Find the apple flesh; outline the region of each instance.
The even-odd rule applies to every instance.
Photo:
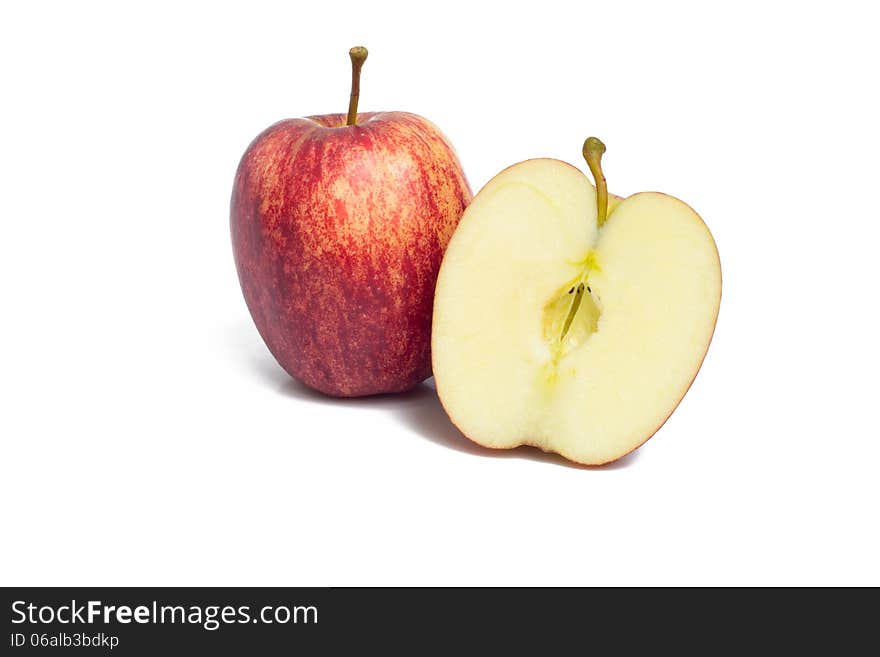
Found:
[[[685,203],[661,193],[640,193],[625,199],[609,198],[610,216],[599,227],[596,190],[580,170],[558,160],[538,159],[516,164],[494,177],[473,199],[448,246],[437,283],[433,323],[433,368],[438,394],[450,418],[466,437],[489,448],[511,448],[526,444],[557,453],[577,463],[596,465],[616,460],[638,447],[654,434],[680,402],[699,369],[713,334],[721,296],[720,264],[714,240],[700,217]]]
[[[231,202],[231,231],[234,257],[243,294],[258,331],[275,358],[291,376],[328,395],[345,397],[405,391],[431,375],[430,336],[434,287],[443,252],[472,194],[452,146],[434,125],[422,117],[404,112],[358,113],[354,125],[348,125],[344,113],[281,121],[260,134],[244,153],[236,174]]]

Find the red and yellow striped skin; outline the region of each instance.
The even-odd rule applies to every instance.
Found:
[[[430,335],[434,288],[443,253],[472,194],[453,149],[436,127],[421,117],[404,112],[360,113],[356,126],[345,126],[345,114],[328,115],[280,121],[259,135],[246,150],[236,174],[231,202],[231,230],[234,256],[245,300],[262,338],[283,368],[293,377],[326,394],[345,397],[405,391],[431,375]]]

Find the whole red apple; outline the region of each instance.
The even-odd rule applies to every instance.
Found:
[[[452,146],[434,125],[418,115],[400,112],[357,113],[360,68],[367,54],[364,48],[352,48],[352,91],[348,115],[332,114],[280,121],[260,134],[247,149],[237,169],[231,201],[231,231],[234,257],[245,300],[258,330],[272,354],[290,375],[325,394],[345,397],[405,391],[431,375],[430,336],[434,289],[444,250],[472,194]]]

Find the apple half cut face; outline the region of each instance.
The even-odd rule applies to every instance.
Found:
[[[534,159],[510,167],[491,180],[469,205],[446,251],[436,287],[432,334],[433,368],[438,395],[451,420],[466,437],[489,448],[507,448],[530,444],[582,464],[601,465],[626,455],[650,438],[671,414],[696,376],[712,337],[722,295],[720,263],[714,240],[700,217],[686,204],[662,193],[640,193],[625,199],[609,198],[607,220],[600,222],[596,189],[579,169],[555,159]]]

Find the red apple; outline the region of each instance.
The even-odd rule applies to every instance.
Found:
[[[257,136],[243,155],[236,174],[231,202],[231,231],[234,257],[245,300],[258,330],[272,354],[290,375],[325,394],[347,397],[407,390],[431,375],[430,337],[434,289],[443,253],[472,195],[452,146],[434,125],[418,115],[400,112],[357,113],[360,67],[367,55],[364,48],[352,48],[352,92],[348,115],[332,114],[280,121]]]

